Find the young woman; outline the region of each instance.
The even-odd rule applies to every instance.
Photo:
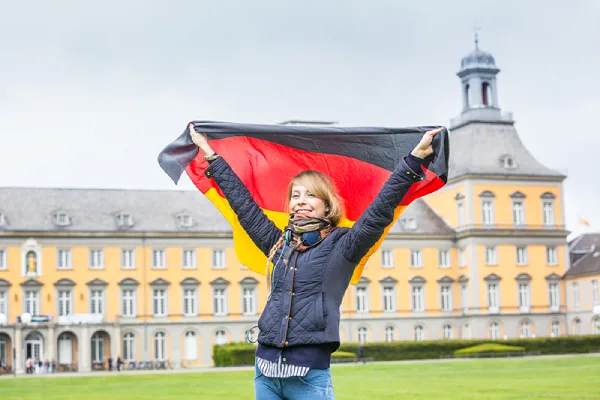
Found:
[[[266,273],[270,295],[258,323],[259,331],[254,383],[256,399],[335,399],[330,371],[331,354],[339,348],[340,305],[356,266],[383,234],[384,230],[393,220],[395,210],[412,184],[423,179],[421,165],[426,157],[433,153],[432,140],[443,128],[426,132],[417,146],[400,162],[375,199],[352,228],[338,227],[343,211],[332,181],[325,174],[315,171],[305,171],[293,178],[289,185],[287,196],[290,217],[288,226],[282,231],[263,213],[241,181],[223,158],[216,154],[210,146],[206,137],[189,124],[191,138],[204,154],[210,164],[205,172],[206,176],[212,178],[223,192],[242,226],[255,243],[268,258]]]

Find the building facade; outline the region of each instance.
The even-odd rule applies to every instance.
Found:
[[[268,294],[264,278],[248,270],[235,257],[230,226],[206,198],[196,191],[166,191],[0,188],[0,363],[23,373],[25,359],[55,360],[59,370],[87,371],[107,368],[108,360],[120,358],[128,365],[141,362],[169,363],[173,367],[212,365],[212,345],[256,338],[254,328]],[[499,109],[496,77],[499,71],[492,56],[476,46],[475,50],[463,59],[459,73],[463,111],[451,123],[451,164],[448,184],[441,190],[410,205],[390,231],[380,250],[371,257],[358,284],[350,286],[343,301],[340,329],[343,342],[551,336],[589,333],[586,329],[574,327],[574,320],[588,321],[592,315],[587,303],[570,304],[574,284],[594,286],[592,275],[565,274],[569,267],[569,252],[564,225],[563,182],[565,176],[538,163],[518,137],[511,115]],[[570,288],[565,293],[565,278]]]

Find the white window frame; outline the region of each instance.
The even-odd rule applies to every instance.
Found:
[[[471,339],[472,336],[471,331],[471,327],[468,323],[464,325],[462,329],[462,339],[467,339],[467,340]]]
[[[90,288],[89,293],[90,304],[89,305],[89,310],[90,314],[96,314],[103,315],[105,307],[104,308],[104,304],[105,290],[98,288]]]
[[[383,249],[381,253],[381,258],[382,256],[381,263],[381,267],[384,268],[394,268],[394,259],[393,250],[391,249]]]
[[[155,248],[153,249],[152,250],[152,269],[166,269],[167,267],[166,250],[165,248]]]
[[[24,302],[23,306],[24,308],[24,312],[30,313],[33,316],[40,315],[40,290],[36,289],[28,289],[24,291]]]
[[[168,289],[163,287],[156,287],[152,289],[152,307],[153,317],[168,317]]]
[[[358,342],[362,344],[368,343],[368,329],[365,327],[359,327],[357,332]]]
[[[529,321],[523,321],[520,325],[520,337],[523,338],[528,338],[532,337],[532,323]]]
[[[106,341],[104,336],[97,332],[91,337],[91,347],[92,363],[96,364],[99,363],[103,363],[105,360]]]
[[[492,322],[489,326],[490,339],[494,340],[498,340],[500,339],[501,331],[499,323],[495,322]]]
[[[121,269],[126,270],[131,270],[136,268],[136,253],[135,249],[131,248],[122,248],[121,251]]]
[[[425,286],[420,284],[412,284],[411,287],[411,308],[412,312],[425,312],[426,308],[425,303]]]
[[[368,287],[364,285],[360,286],[356,286],[355,292],[356,306],[356,313],[369,313],[369,294]]]
[[[517,287],[518,301],[520,312],[525,313],[529,313],[531,310],[531,286],[529,282],[518,282]]]
[[[183,287],[183,312],[184,316],[191,317],[198,315],[198,287]]]
[[[212,294],[213,316],[224,316],[228,315],[228,287],[212,287]]]
[[[558,250],[556,246],[546,246],[546,261],[548,266],[554,266],[558,265]]]
[[[136,360],[135,350],[136,342],[136,338],[135,334],[131,332],[128,332],[123,335],[123,362],[131,362]]]
[[[0,290],[0,314],[2,314],[6,316],[7,322],[9,321],[9,311],[8,307],[9,303],[8,301],[9,297],[9,290],[7,289],[5,290]]]
[[[193,331],[186,331],[184,337],[184,361],[194,361],[198,359],[198,335]]]
[[[553,226],[556,224],[555,211],[555,203],[553,199],[542,199],[542,206],[543,226]]]
[[[513,225],[518,226],[522,226],[526,224],[525,217],[525,204],[523,199],[513,199],[512,202],[512,215]]]
[[[166,361],[167,357],[167,337],[166,333],[161,331],[154,334],[154,361]]]
[[[415,341],[424,341],[425,339],[425,328],[421,325],[417,325],[413,328],[414,340]]]
[[[197,265],[196,250],[194,249],[183,249],[182,252],[182,269],[190,270],[191,269],[197,269]]]
[[[215,344],[218,345],[222,345],[228,343],[228,336],[226,331],[221,329],[222,330],[217,330],[214,335]]]
[[[526,246],[517,246],[516,249],[516,264],[520,266],[525,266],[529,264],[528,259],[528,247]]]
[[[482,225],[489,226],[495,224],[495,219],[494,200],[491,198],[484,198],[481,200],[482,220]]]
[[[590,281],[591,291],[592,305],[596,305],[599,304],[600,300],[598,282],[597,278]]]
[[[395,285],[386,284],[382,286],[383,304],[383,312],[396,312],[396,292]]]
[[[133,288],[121,288],[121,313],[123,317],[137,317],[137,289]]]
[[[225,249],[213,249],[212,252],[212,268],[215,269],[226,269],[226,258]]]
[[[580,298],[579,282],[573,282],[572,285],[573,306],[576,310],[577,309],[579,308],[581,303]]]
[[[485,264],[488,266],[497,266],[498,264],[498,259],[497,248],[494,244],[490,246],[485,246]]]
[[[6,248],[0,248],[0,270],[6,270],[8,269],[7,256],[7,252]]]
[[[469,311],[468,298],[468,284],[464,283],[462,284],[461,285],[461,301],[462,313],[466,315]]]
[[[243,315],[257,315],[257,290],[256,286],[243,285],[241,289],[242,293],[241,292],[242,298],[242,311]]]
[[[467,251],[465,247],[461,247],[460,249],[459,247],[459,267],[466,267],[467,265]]]
[[[423,266],[423,253],[421,249],[412,249],[410,252],[410,267],[413,268],[422,268]]]
[[[549,281],[548,284],[549,304],[550,310],[555,312],[560,310],[561,303],[560,298],[560,285],[558,281]]]
[[[91,248],[93,249],[89,249],[89,269],[98,270],[104,269],[104,249],[96,248]]]
[[[65,248],[58,248],[57,251],[57,269],[60,270],[71,270],[72,268],[72,254],[71,249]]]
[[[395,341],[395,328],[392,326],[386,326],[384,330],[384,341],[387,342],[391,342]]]
[[[500,287],[499,282],[488,282],[486,285],[486,291],[488,306],[488,313],[498,313],[500,306]]]
[[[58,309],[58,316],[67,316],[73,313],[73,293],[71,289],[60,289],[57,291]]]
[[[449,340],[453,339],[453,330],[452,326],[448,324],[444,324],[442,330],[442,336],[444,340]]]
[[[448,284],[444,284],[439,287],[440,293],[440,310],[446,312],[453,311],[452,296],[453,298],[452,286]]]
[[[438,250],[438,256],[439,268],[451,268],[451,257],[450,250],[448,249],[442,249]]]
[[[557,337],[561,336],[561,331],[562,331],[560,322],[558,321],[552,321],[551,328],[551,337]]]

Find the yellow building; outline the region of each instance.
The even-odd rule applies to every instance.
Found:
[[[173,367],[212,365],[212,345],[255,337],[254,327],[268,296],[264,279],[241,266],[233,250],[230,225],[198,191],[167,191],[0,188],[0,363],[22,372],[27,359],[55,360],[59,370],[86,370],[106,368],[109,359],[122,358],[127,366],[145,362],[169,363]],[[380,249],[370,260],[359,284],[349,287],[342,306],[341,341],[372,341],[549,336],[581,332],[566,322],[573,314],[566,306],[562,276],[570,265],[564,225],[563,182],[565,176],[540,164],[521,143],[510,116],[498,108],[495,63],[491,55],[477,48],[462,60],[459,76],[462,84],[463,112],[450,123],[451,160],[449,182],[443,190],[411,204],[392,229]],[[584,278],[567,276],[572,281]]]

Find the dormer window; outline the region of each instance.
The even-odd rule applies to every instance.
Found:
[[[126,213],[120,213],[116,215],[116,222],[118,227],[122,228],[126,228],[130,227],[134,225],[133,219],[131,215]]]
[[[54,223],[58,226],[68,226],[71,224],[71,220],[69,215],[65,212],[58,212],[54,214]]]
[[[517,166],[515,161],[513,157],[509,155],[505,155],[501,158],[501,162],[504,168],[507,169],[513,169]]]
[[[404,229],[407,230],[416,230],[417,228],[417,226],[416,219],[412,218],[404,218],[406,219],[402,219],[402,224]]]
[[[177,220],[180,227],[184,228],[188,228],[193,226],[193,219],[190,215],[186,214],[181,214],[177,216]]]

